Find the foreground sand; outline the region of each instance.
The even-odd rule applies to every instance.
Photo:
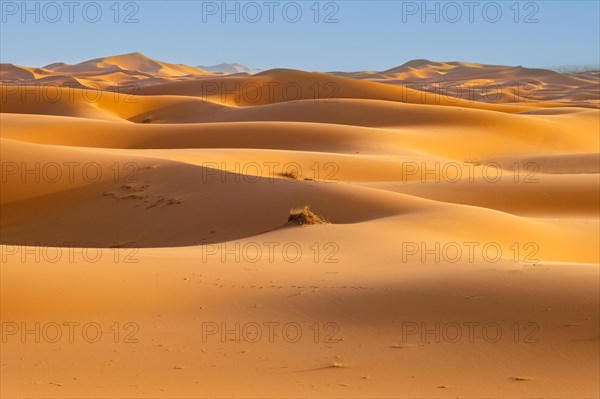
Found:
[[[40,69],[2,65],[1,152],[2,161],[1,232],[2,397],[599,397],[599,261],[600,143],[598,77],[593,74],[562,75],[547,71],[469,64],[417,61],[382,73],[322,74],[277,69],[256,75],[215,76],[194,68],[163,63],[133,54],[94,60],[74,66],[57,65]],[[441,81],[479,86],[493,81],[502,85],[500,97],[434,98],[429,91]],[[286,223],[290,209],[307,205],[331,224],[298,226]],[[268,95],[249,92],[264,84],[295,85],[303,95],[290,102],[279,90]],[[515,92],[515,82],[536,82],[535,96]],[[405,82],[427,83],[421,93]],[[134,83],[135,95],[116,89]],[[93,87],[103,87],[98,98],[90,100]],[[239,99],[228,90],[239,88]]]

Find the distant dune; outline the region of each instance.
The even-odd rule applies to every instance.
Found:
[[[214,73],[234,74],[238,73],[242,73],[255,74],[261,72],[261,69],[250,68],[240,64],[235,63],[231,64],[225,63],[221,63],[221,64],[209,66],[198,66],[202,69]]]
[[[231,90],[227,86],[240,85],[239,91],[252,101],[243,98],[238,105],[264,104],[266,96],[255,92],[260,89],[270,91],[282,101],[282,89],[286,90],[287,97],[295,100],[313,98],[343,97],[376,99],[423,103],[448,103],[455,105],[456,98],[482,103],[529,103],[541,101],[554,101],[576,105],[599,107],[600,77],[592,72],[563,74],[549,70],[458,62],[435,62],[427,60],[415,60],[382,72],[332,72],[328,74],[314,74],[309,78],[306,72],[281,69],[262,71],[237,64],[221,64],[213,66],[197,67],[171,64],[151,59],[139,53],[127,54],[90,60],[73,65],[54,63],[41,68],[34,68],[5,64],[0,64],[0,81],[7,85],[12,84],[64,86],[129,92],[137,94],[169,94],[180,93],[184,95],[222,97]],[[359,85],[360,79],[401,87],[394,97],[389,89],[376,88],[367,93],[361,90],[350,89],[352,94],[344,94],[346,85],[354,86]],[[350,78],[354,81],[339,81],[334,77]],[[299,93],[294,89],[297,84],[302,86]],[[310,85],[316,78],[320,85]],[[302,87],[303,82],[311,83]],[[279,82],[284,86],[277,88]]]
[[[65,80],[70,79],[79,82],[86,87],[94,89],[123,86],[130,83],[141,84],[153,84],[164,81],[164,79],[186,79],[201,76],[210,75],[210,72],[198,68],[180,64],[176,65],[151,59],[140,53],[132,53],[115,56],[99,58],[82,62],[74,65],[70,65],[60,62],[48,65],[43,68],[30,68],[5,64],[0,64],[0,81],[4,84],[17,83],[21,84],[44,85],[52,84],[57,86],[66,85]]]

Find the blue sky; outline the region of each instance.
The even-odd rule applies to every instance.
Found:
[[[345,70],[383,70],[417,58],[444,61],[463,61],[536,67],[570,64],[598,64],[600,56],[599,1],[443,1],[269,1],[129,1],[75,1],[69,7],[66,0],[27,2],[1,0],[0,61],[38,67],[57,61],[73,63],[104,56],[139,51],[150,57],[165,61],[193,65],[235,62],[258,68],[286,67],[318,71]]]

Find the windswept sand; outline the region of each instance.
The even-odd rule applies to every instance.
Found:
[[[504,397],[599,397],[600,389],[599,267],[600,259],[600,81],[597,74],[566,74],[515,67],[417,60],[387,71],[315,73],[280,69],[250,74],[222,75],[183,65],[168,64],[134,53],[68,65],[60,63],[38,68],[2,64],[0,69],[2,186],[1,245],[2,397]],[[290,209],[306,206],[329,222],[305,227],[287,223]],[[102,328],[96,343],[94,328],[81,335],[86,322]],[[440,87],[454,88],[436,96]],[[58,327],[63,334],[53,342]]]

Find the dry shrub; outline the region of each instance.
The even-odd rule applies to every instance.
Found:
[[[314,213],[310,210],[308,206],[305,206],[301,208],[295,208],[291,209],[289,214],[288,221],[289,222],[299,225],[304,225],[327,224],[328,222],[326,219]]]

